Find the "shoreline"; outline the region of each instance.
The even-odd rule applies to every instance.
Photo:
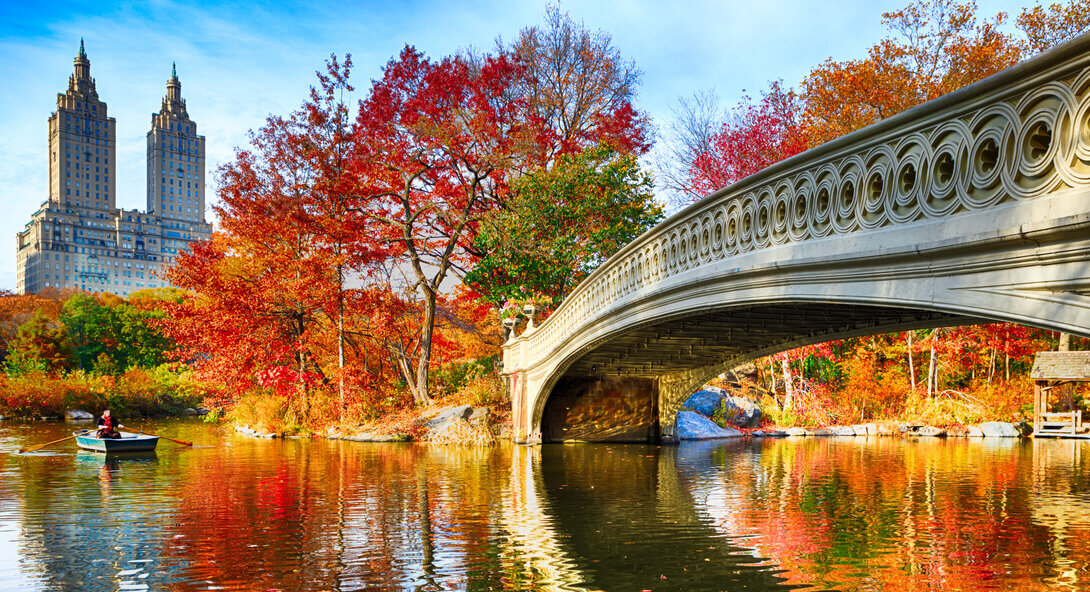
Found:
[[[356,426],[357,430],[332,429],[309,435],[287,435],[261,431],[242,424],[234,424],[234,431],[253,438],[319,439],[379,443],[405,442],[479,446],[512,441],[509,426],[498,424],[475,425],[462,415],[473,415],[465,411],[465,406],[445,408],[416,418],[413,431],[385,432],[368,428],[367,424]],[[733,429],[726,435],[702,438],[689,438],[645,443],[664,445],[675,445],[685,442],[717,440],[805,437],[899,437],[905,439],[948,438],[1015,438],[1032,437],[1032,430],[1027,431],[1027,425],[1008,422],[983,422],[979,424],[955,424],[939,427],[919,423],[872,422],[864,424],[840,425],[817,427],[786,427],[770,425],[752,429]],[[554,443],[641,443],[637,442],[602,442],[570,440]],[[481,429],[493,432],[487,442],[482,442],[480,436]],[[435,432],[455,432],[452,437],[435,437]]]

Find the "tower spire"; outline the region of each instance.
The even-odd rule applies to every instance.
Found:
[[[84,40],[81,36],[79,54],[77,54],[81,57],[86,57],[86,54],[84,44]]]
[[[176,63],[172,61],[172,70],[171,77],[173,78],[177,78],[176,69]]]

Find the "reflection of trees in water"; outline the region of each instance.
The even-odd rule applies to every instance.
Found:
[[[1042,578],[1055,578],[1061,570],[1052,557],[1058,539],[1039,519],[1033,507],[1054,491],[1033,477],[1041,449],[1016,440],[980,439],[928,439],[912,442],[886,438],[811,438],[709,445],[689,455],[679,451],[679,466],[688,455],[687,469],[679,471],[707,519],[723,534],[745,538],[754,551],[781,564],[792,582],[837,587],[862,585],[861,574],[879,589],[974,588],[986,581],[1004,582],[1006,589],[1038,589]],[[1078,492],[1063,492],[1061,505],[1071,508],[1086,503],[1085,478],[1066,474],[1056,480]],[[1058,465],[1085,475],[1083,461],[1068,459]]]
[[[465,588],[467,583],[500,589],[505,581],[520,579],[519,544],[509,545],[497,526],[511,511],[511,451],[398,444],[362,444],[347,442],[285,442],[274,445],[223,451],[212,464],[201,467],[217,477],[201,483],[183,477],[184,489],[174,532],[194,542],[176,556],[189,559],[188,579],[224,586],[390,590]]]

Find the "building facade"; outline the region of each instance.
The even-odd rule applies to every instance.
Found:
[[[205,138],[197,133],[197,125],[189,117],[176,73],[173,69],[159,113],[153,113],[147,140],[147,211],[116,208],[116,119],[108,116],[106,103],[99,99],[82,41],[66,91],[58,94],[56,111],[49,117],[49,195],[17,237],[17,292],[32,293],[51,288],[68,288],[125,295],[138,290],[169,285],[161,277],[164,267],[193,242],[210,238],[212,227],[205,220]]]

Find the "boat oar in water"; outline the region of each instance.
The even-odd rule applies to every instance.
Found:
[[[64,438],[38,445],[23,448],[18,451],[20,453],[24,453],[33,452],[50,445],[69,440],[88,433],[94,430],[85,430],[82,432],[76,433],[70,436]]]
[[[191,447],[193,446],[193,443],[188,441],[180,440],[175,439],[147,432],[141,430],[140,433],[145,435],[157,437],[161,439],[169,440],[178,444]]]

